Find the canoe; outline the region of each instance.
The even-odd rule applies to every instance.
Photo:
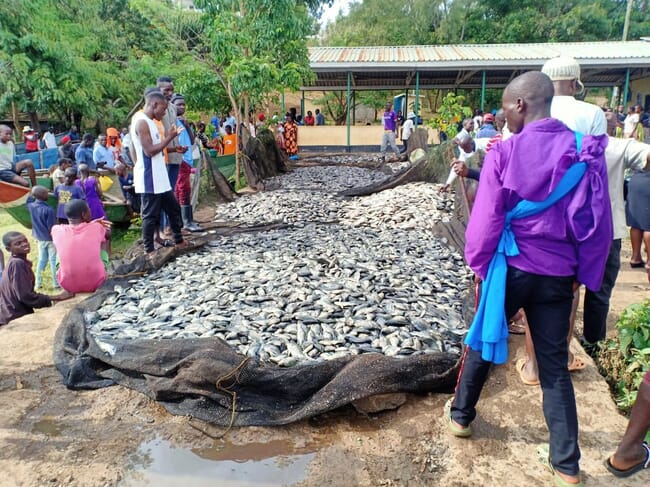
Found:
[[[3,208],[9,215],[26,228],[31,229],[31,218],[26,203],[30,193],[30,189],[22,186],[0,181],[0,208]],[[120,202],[110,201],[103,201],[106,218],[113,223],[121,227],[127,227],[130,223],[131,218],[126,204]],[[37,174],[37,182],[51,190],[53,185],[51,178],[47,178],[45,175]],[[47,202],[49,206],[56,210],[58,202],[54,195],[50,194]],[[115,180],[114,184],[119,188],[119,182]]]

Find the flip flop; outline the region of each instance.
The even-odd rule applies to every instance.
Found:
[[[445,403],[444,410],[444,415],[447,421],[448,425],[448,429],[450,433],[454,436],[461,438],[466,438],[472,436],[472,430],[471,425],[464,427],[459,426],[454,423],[451,416],[451,405],[453,401],[453,396]]]
[[[522,358],[516,361],[516,369],[519,374],[521,380],[525,385],[532,386],[536,386],[540,384],[539,379],[533,380],[527,379],[524,375],[524,368],[527,362],[526,358]]]
[[[538,461],[544,466],[552,473],[553,477],[554,484],[558,487],[583,487],[584,485],[582,481],[578,483],[571,483],[567,481],[562,477],[558,473],[551,464],[550,460],[550,456],[549,445],[545,444],[546,445],[540,445],[536,450]]]
[[[573,359],[571,364],[567,367],[570,372],[582,370],[586,368],[586,362],[582,359],[576,355],[573,355]]]
[[[646,459],[631,467],[625,470],[618,469],[611,464],[611,456],[606,460],[605,465],[608,471],[609,471],[615,476],[620,478],[624,478],[632,475],[642,470],[650,468],[650,447],[647,442],[643,442],[643,446],[646,451]]]
[[[630,267],[633,268],[642,268],[646,266],[646,263],[642,260],[638,262],[630,262]]]

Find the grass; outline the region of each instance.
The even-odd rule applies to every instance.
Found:
[[[112,233],[111,246],[112,257],[120,257],[140,238],[141,230],[138,226],[132,226],[127,229],[114,228]],[[0,237],[10,231],[16,231],[24,234],[28,239],[30,243],[31,249],[28,259],[32,262],[34,271],[38,260],[38,249],[36,240],[32,237],[31,230],[24,227],[18,223],[4,210],[0,208]],[[41,281],[41,287],[38,291],[47,294],[51,294],[59,292],[52,287],[52,278],[49,263],[43,272]],[[2,250],[6,262],[9,256],[4,248]]]

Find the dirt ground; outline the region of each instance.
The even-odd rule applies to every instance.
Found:
[[[333,412],[298,424],[274,428],[254,427],[233,429],[217,440],[224,430],[171,415],[142,395],[119,386],[93,391],[71,392],[61,385],[60,376],[52,364],[53,335],[65,313],[84,297],[80,296],[0,328],[0,486],[154,486],[245,485],[354,486],[453,486],[552,485],[551,477],[537,461],[534,449],[548,439],[541,411],[540,388],[521,385],[513,363],[523,352],[523,338],[513,336],[509,363],[495,369],[482,396],[473,439],[456,439],[447,434],[441,415],[447,395],[408,396],[405,404],[395,410],[364,417],[351,408]],[[623,481],[615,480],[602,465],[621,437],[628,420],[618,414],[605,381],[574,339],[572,347],[588,361],[586,370],[573,374],[581,428],[582,468],[586,486],[650,486],[650,471]],[[650,288],[644,272],[629,268],[629,242],[624,243],[623,264],[612,302],[611,324],[627,305],[648,298]],[[209,468],[219,465],[229,471],[225,473]],[[266,468],[261,475],[255,469]]]

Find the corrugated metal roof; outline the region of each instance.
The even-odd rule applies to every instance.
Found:
[[[582,80],[587,86],[610,86],[622,84],[629,68],[633,79],[650,76],[650,40],[644,38],[638,41],[627,41],[566,43],[446,45],[406,46],[333,47],[318,47],[310,49],[310,65],[317,77],[310,85],[302,88],[311,90],[346,89],[348,71],[352,77],[352,85],[355,90],[399,89],[415,87],[417,71],[420,88],[476,88],[482,85],[484,71],[487,87],[503,87],[515,76],[527,70],[540,68],[546,60],[561,54],[572,56],[581,64]]]
[[[650,59],[650,42],[643,40],[638,41],[627,41],[564,43],[509,44],[477,44],[409,46],[333,47],[316,47],[309,50],[311,64],[350,63],[414,63],[486,61],[542,61],[562,54],[571,56],[579,60],[627,60]]]

